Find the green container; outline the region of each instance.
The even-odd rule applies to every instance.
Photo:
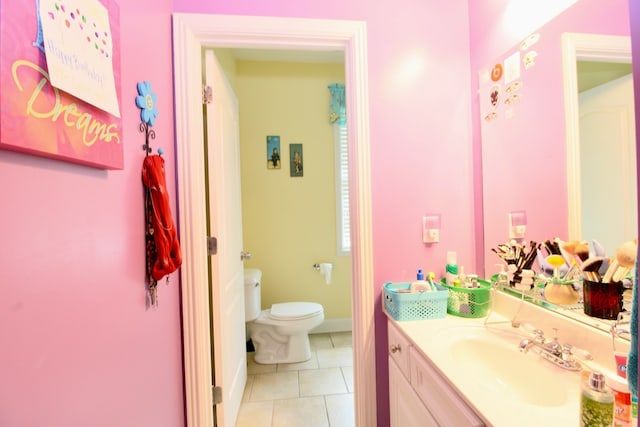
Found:
[[[479,278],[478,283],[479,287],[475,288],[471,288],[457,287],[446,284],[445,279],[442,279],[440,284],[450,291],[447,302],[447,313],[460,317],[473,318],[485,317],[488,313],[490,302],[490,293],[492,286],[490,282]]]

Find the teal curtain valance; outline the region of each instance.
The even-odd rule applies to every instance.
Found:
[[[345,92],[345,84],[335,83],[328,86],[331,96],[330,106],[329,111],[329,122],[332,124],[346,125],[346,115]]]

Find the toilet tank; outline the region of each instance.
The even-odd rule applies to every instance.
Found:
[[[262,273],[260,269],[244,269],[244,278],[245,312],[245,322],[255,320],[261,312],[261,285],[260,285]]]

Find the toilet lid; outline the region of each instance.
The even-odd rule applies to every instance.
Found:
[[[285,320],[304,319],[315,316],[323,312],[323,306],[317,303],[305,302],[289,302],[285,303],[278,303],[271,306],[269,317],[276,320]]]

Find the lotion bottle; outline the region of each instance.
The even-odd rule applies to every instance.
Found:
[[[587,381],[582,384],[580,407],[580,427],[609,427],[613,425],[614,419],[614,396],[611,390],[606,386],[605,377],[600,371],[594,371],[590,373]]]
[[[458,279],[458,275],[457,254],[453,251],[449,251],[446,256],[445,277],[446,283],[451,286],[454,286],[454,281]]]
[[[417,269],[417,273],[416,278],[418,279],[411,283],[411,288],[410,286],[411,291],[418,292],[431,291],[431,285],[424,278],[424,274],[422,269]]]

